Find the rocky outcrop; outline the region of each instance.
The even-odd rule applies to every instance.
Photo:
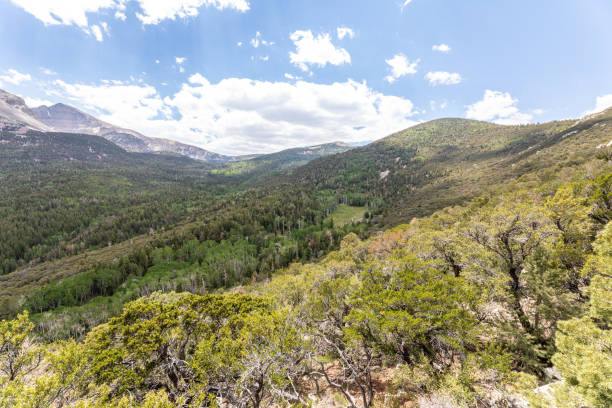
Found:
[[[46,131],[52,130],[52,129],[37,119],[32,111],[25,103],[23,99],[18,96],[7,92],[0,89],[0,130],[9,130],[18,133],[25,133],[28,129]]]

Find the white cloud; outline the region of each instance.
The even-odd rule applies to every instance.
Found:
[[[142,13],[136,13],[136,16],[140,19],[143,24],[157,24],[166,19],[174,20],[178,17],[179,18],[196,17],[199,13],[199,8],[203,6],[216,8],[217,10],[231,9],[242,12],[248,11],[250,9],[248,0],[166,0],[162,1],[158,0],[134,0],[139,3]],[[125,2],[130,0],[119,0]]]
[[[298,80],[303,78],[299,76],[295,76],[291,74],[287,73],[285,73],[284,76],[286,79],[293,80]]]
[[[32,79],[30,75],[21,73],[14,69],[9,69],[5,75],[0,75],[0,81],[8,82],[14,85],[18,85],[25,81],[29,81]]]
[[[448,101],[446,100],[441,101],[443,102],[437,102],[434,100],[430,100],[430,109],[431,111],[444,110],[448,105]]]
[[[261,56],[260,59],[262,61],[269,61],[270,57],[268,56]]]
[[[417,66],[420,60],[413,61],[415,62],[410,62],[407,57],[401,54],[397,54],[392,58],[385,61],[391,68],[391,74],[385,77],[385,80],[390,83],[394,82],[399,78],[406,75],[413,74],[417,73]]]
[[[50,101],[43,99],[34,98],[28,97],[24,97],[24,100],[27,106],[31,108],[45,105],[46,106],[50,106],[54,105],[54,103]]]
[[[90,0],[68,1],[32,0],[10,0],[16,5],[20,7],[41,21],[46,25],[75,25],[82,28],[87,28],[89,25],[86,13],[96,13],[103,9],[114,8],[118,7],[118,2],[115,0]]]
[[[99,26],[97,25],[92,25],[91,28],[91,30],[93,34],[97,41],[101,42],[103,41],[103,37],[102,32]]]
[[[527,123],[531,121],[533,117],[531,114],[521,112],[517,106],[519,99],[513,99],[510,94],[497,91],[486,90],[483,99],[467,107],[466,118],[485,121],[491,121],[498,124],[509,125]]]
[[[327,33],[319,34],[315,37],[311,30],[303,31],[293,32],[290,37],[296,48],[296,52],[289,52],[291,63],[297,66],[304,71],[309,71],[311,65],[316,65],[322,67],[328,64],[338,66],[347,63],[351,64],[351,59],[350,55],[345,49],[336,47],[331,41],[331,36]]]
[[[158,59],[156,59],[155,62],[156,64],[160,64],[160,60]]]
[[[108,81],[97,85],[70,84],[57,80],[54,84],[60,95],[95,114],[103,120],[153,136],[167,138],[196,145],[214,151],[230,154],[271,152],[291,147],[309,145],[341,140],[352,142],[377,139],[417,123],[410,119],[416,114],[412,102],[404,98],[382,94],[361,83],[350,80],[331,84],[320,84],[303,81],[292,83],[259,81],[246,78],[229,78],[213,84],[200,74],[195,74],[174,94],[164,98],[151,85]]]
[[[270,42],[263,39],[261,33],[257,30],[255,37],[250,40],[250,44],[255,48],[257,48],[260,46],[270,46],[275,44],[274,42]],[[242,42],[238,44],[242,45]]]
[[[237,46],[240,47],[243,45],[243,42],[239,41],[238,43],[237,41]]]
[[[98,85],[72,84],[57,79],[53,84],[59,96],[62,96],[93,113],[101,119],[119,125],[134,125],[139,121],[146,123],[157,117],[168,117],[172,114],[154,87],[144,84],[138,85],[120,81],[104,81]]]
[[[57,75],[57,73],[45,67],[40,67],[41,72],[46,75]]]
[[[404,0],[404,1],[401,8],[402,8],[402,10],[412,2],[412,0]]]
[[[596,103],[594,109],[588,111],[583,113],[583,116],[594,114],[605,110],[610,107],[612,107],[612,94],[608,94],[596,98]]]
[[[354,32],[351,28],[345,27],[338,27],[337,30],[337,37],[341,40],[348,36],[349,38],[353,39],[355,36]]]
[[[47,25],[75,25],[87,32],[91,28],[88,19],[87,13],[95,14],[109,10],[115,11],[114,17],[124,21],[126,17],[126,3],[137,3],[140,10],[135,16],[144,24],[157,24],[166,19],[174,20],[178,18],[196,17],[201,7],[212,7],[219,10],[230,9],[242,12],[249,10],[249,0],[243,0],[110,0],[80,0],[76,1],[64,0],[60,1],[46,0],[10,0],[16,5],[20,7]]]
[[[105,22],[101,22],[100,25],[103,29],[106,35],[109,36],[110,36],[110,30],[108,24]]]
[[[182,64],[188,59],[185,57],[175,57],[175,60],[176,62],[179,66],[179,72],[184,74],[185,70]]]
[[[449,45],[442,43],[443,44],[433,45],[431,50],[444,53],[447,53],[451,51],[451,47]]]
[[[443,71],[438,71],[434,72],[429,72],[424,76],[429,81],[430,85],[434,86],[441,85],[450,85],[459,84],[462,80],[461,74],[455,73],[451,73]]]

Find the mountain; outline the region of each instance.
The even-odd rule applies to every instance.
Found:
[[[241,160],[229,163],[217,171],[227,175],[243,175],[256,176],[282,170],[288,170],[297,168],[309,162],[318,158],[329,156],[349,150],[354,147],[344,142],[333,142],[331,143],[288,149],[278,152],[251,157],[243,157]]]
[[[25,103],[23,99],[17,96],[0,89],[0,129],[6,129],[21,133],[24,133],[31,129],[46,131],[51,130],[51,128],[38,120],[30,109]]]
[[[294,171],[286,182],[312,185],[315,189],[337,191],[349,204],[362,205],[367,204],[379,209],[384,217],[378,220],[387,226],[408,221],[413,217],[428,215],[434,210],[464,202],[484,192],[489,188],[540,168],[553,167],[570,160],[583,160],[597,153],[597,147],[611,142],[612,108],[602,113],[578,120],[569,120],[529,125],[506,126],[463,119],[439,119],[409,128],[363,147],[359,147],[337,155],[317,159]]]
[[[0,316],[16,320],[0,322],[12,342],[3,359],[40,349],[38,359],[24,359],[26,372],[4,382],[8,402],[33,400],[38,395],[52,395],[57,401],[99,405],[176,406],[184,401],[233,407],[303,405],[325,407],[420,406],[425,407],[530,406],[564,406],[568,395],[572,406],[605,407],[610,399],[599,385],[609,372],[609,331],[612,321],[606,302],[611,291],[612,215],[612,110],[578,120],[526,126],[504,126],[458,119],[436,120],[399,133],[365,147],[316,160],[287,174],[278,172],[267,180],[290,178],[231,191],[200,171],[185,179],[185,172],[132,172],[112,167],[105,173],[85,173],[82,168],[69,166],[60,174],[0,175],[0,253],[5,274],[0,276]],[[368,236],[373,208],[363,209],[363,218],[340,226],[335,217],[340,203],[361,201],[376,205],[405,224]],[[429,213],[418,220],[405,218],[416,212]],[[447,200],[446,209],[434,211]]]
[[[40,122],[57,131],[72,133],[89,134],[103,137],[130,152],[148,153],[163,152],[177,153],[200,161],[224,162],[232,160],[231,157],[218,154],[193,146],[165,139],[148,137],[135,131],[119,127],[100,120],[69,105],[59,103],[51,106],[41,106],[32,109],[33,114]]]
[[[295,168],[313,159],[349,150],[351,146],[341,142],[336,142],[322,145],[291,149],[271,154],[263,155],[258,154],[235,156],[228,156],[215,153],[190,145],[167,139],[149,137],[133,130],[122,128],[96,118],[71,106],[60,103],[50,106],[28,107],[22,98],[0,89],[0,130],[21,134],[25,134],[31,130],[61,134],[74,134],[100,136],[129,152],[142,153],[173,153],[197,160],[218,163],[237,163],[227,168],[226,174],[259,174],[263,172]],[[37,143],[52,139],[37,135]],[[70,157],[69,151],[66,152],[59,160]],[[63,137],[63,141],[70,139],[69,144],[75,141],[70,138]],[[48,158],[54,157],[51,153]]]
[[[100,137],[89,135],[80,135],[67,133],[47,132],[29,130],[23,134],[5,131],[0,131],[0,168],[5,169],[17,166],[21,167],[26,165],[63,162],[67,161],[80,162],[104,161],[108,164],[128,160],[128,154],[118,146]]]

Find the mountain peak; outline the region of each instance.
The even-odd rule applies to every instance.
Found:
[[[175,141],[165,139],[149,137],[133,130],[123,128],[103,121],[72,106],[60,103],[49,106],[42,106],[32,109],[33,114],[39,120],[55,130],[70,133],[79,133],[100,136],[112,142],[130,152],[147,153],[165,152],[178,154],[198,160],[209,161],[229,161],[229,157],[210,152],[200,148]]]
[[[47,131],[51,129],[46,125],[37,119],[34,113],[26,104],[23,98],[0,89],[0,129],[6,128],[15,131],[24,132],[30,129]]]

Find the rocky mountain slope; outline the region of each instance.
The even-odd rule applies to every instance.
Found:
[[[252,173],[254,169],[260,172],[295,168],[317,158],[349,150],[351,146],[342,142],[290,149],[267,155],[254,155],[228,156],[219,154],[194,146],[167,139],[149,137],[133,130],[127,129],[108,123],[68,105],[60,103],[50,106],[28,107],[22,98],[0,89],[0,130],[25,134],[29,130],[99,136],[115,144],[128,152],[143,153],[158,153],[162,152],[178,154],[197,160],[218,163],[237,163],[236,166],[230,166],[229,172],[235,174]]]
[[[32,129],[46,131],[51,130],[51,128],[38,120],[30,109],[25,103],[23,99],[17,96],[0,89],[0,129],[6,129],[21,133],[25,133],[28,129]]]
[[[130,152],[148,153],[161,152],[169,152],[183,155],[200,161],[224,162],[232,160],[232,157],[221,155],[193,146],[166,139],[148,137],[132,130],[122,128],[100,120],[69,105],[60,103],[50,106],[41,106],[32,109],[33,114],[38,120],[54,130],[63,132],[89,134],[103,137]]]

